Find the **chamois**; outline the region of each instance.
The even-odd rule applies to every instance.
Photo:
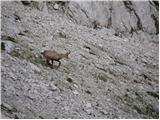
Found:
[[[52,63],[52,66],[53,66],[53,61],[55,61],[59,62],[59,64],[57,68],[61,65],[61,63],[60,59],[67,58],[65,59],[69,59],[68,55],[70,54],[70,51],[64,54],[65,53],[59,53],[54,50],[46,50],[40,53],[45,57],[46,61],[47,64],[50,65],[51,65],[50,63],[49,63],[51,59]]]

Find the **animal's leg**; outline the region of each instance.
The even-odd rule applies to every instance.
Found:
[[[59,65],[58,66],[62,65],[61,64],[60,60],[59,62]]]
[[[52,66],[54,61],[55,60],[52,60]]]
[[[51,68],[55,67],[53,65],[53,61],[55,60],[51,60],[52,64],[51,63]]]
[[[50,64],[48,58],[46,61],[49,66]]]
[[[59,64],[57,68],[60,67],[61,63],[60,60],[59,62],[58,60]]]

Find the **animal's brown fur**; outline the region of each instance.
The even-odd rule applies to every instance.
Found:
[[[61,64],[60,59],[67,58],[65,59],[69,59],[68,55],[70,54],[70,51],[64,54],[65,53],[58,53],[57,51],[53,50],[45,50],[45,51],[40,54],[44,54],[43,55],[45,58],[48,65],[50,65],[49,61],[51,60],[52,61],[52,65],[53,65],[53,61],[55,61],[59,62],[58,68]]]

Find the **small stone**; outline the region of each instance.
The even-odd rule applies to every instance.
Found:
[[[19,50],[21,49],[17,47],[17,48],[14,49]]]
[[[106,115],[108,114],[108,112],[101,110],[100,109],[100,113]]]
[[[76,88],[78,88],[78,86],[76,84],[72,85]]]
[[[91,91],[88,90],[84,91],[88,94],[92,94]]]
[[[40,119],[44,119],[44,117],[40,116],[39,117]]]
[[[59,101],[60,100],[63,98],[61,96],[58,96],[54,98]]]
[[[46,44],[42,44],[42,47],[46,47]]]
[[[58,10],[59,8],[58,4],[55,4],[54,7],[55,10]]]
[[[10,105],[6,103],[2,103],[1,106],[2,109],[5,109],[11,111],[13,109]]]
[[[76,95],[80,94],[79,93],[76,89],[73,93]]]
[[[40,73],[41,71],[37,66],[32,63],[29,63],[32,69],[36,72]]]
[[[60,37],[65,38],[67,37],[65,33],[64,32],[60,32],[59,35]]]
[[[18,119],[19,119],[18,115],[17,114],[13,115],[16,117],[13,118]]]
[[[87,114],[91,115],[93,112],[93,110],[92,109],[88,109],[86,110]]]
[[[14,43],[10,41],[6,41],[5,44],[5,50],[7,53],[11,53],[15,48],[15,47]]]
[[[16,79],[15,75],[11,72],[9,72],[10,78],[12,78],[12,80],[16,80]]]
[[[67,78],[67,81],[71,83],[73,82],[72,78]]]
[[[101,47],[104,45],[101,44],[97,44]]]
[[[91,103],[87,103],[86,106],[88,108],[92,107],[91,106]]]
[[[38,58],[39,57],[36,53],[35,57]]]
[[[50,84],[49,86],[51,91],[55,91],[59,89],[53,84]]]
[[[147,60],[144,58],[141,59],[141,60],[143,63],[147,63]]]
[[[23,1],[21,2],[25,5],[30,5],[31,3],[31,1],[29,0],[25,0],[27,1]]]
[[[63,108],[67,111],[69,111],[69,107],[67,106],[66,106]]]

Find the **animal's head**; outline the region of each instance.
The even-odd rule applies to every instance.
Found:
[[[65,56],[65,57],[68,61],[69,59],[68,55],[72,52],[70,51],[66,53]]]
[[[45,51],[39,53],[43,56],[45,55]]]
[[[46,57],[47,56],[47,52],[49,51],[46,50],[42,52],[40,52],[41,56]]]

